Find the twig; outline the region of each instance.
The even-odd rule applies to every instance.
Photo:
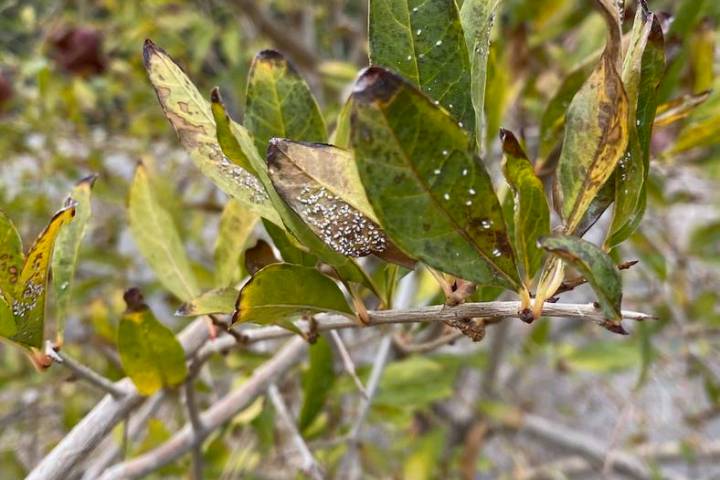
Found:
[[[126,395],[127,391],[124,391],[115,384],[103,376],[86,366],[79,363],[58,349],[55,349],[49,340],[46,345],[46,350],[56,363],[62,365],[71,371],[76,376],[86,381],[92,385],[100,389],[116,398],[120,398]]]
[[[576,279],[568,280],[563,282],[555,293],[557,295],[568,292],[588,282],[584,277],[580,277]],[[629,269],[635,265],[640,261],[637,260],[630,260],[617,265],[617,269],[622,271]]]
[[[393,337],[394,344],[398,350],[404,354],[413,354],[430,352],[455,341],[464,336],[463,332],[455,330],[432,340],[420,343],[410,343],[406,341],[401,337],[397,335]]]
[[[292,59],[300,65],[308,69],[315,69],[319,61],[314,52],[306,47],[302,42],[297,41],[297,35],[294,35],[289,32],[287,26],[280,26],[277,21],[271,18],[262,8],[263,4],[253,0],[231,0],[231,2],[237,6],[240,12],[248,17],[256,27],[278,47],[288,53]]]
[[[440,322],[456,321],[467,318],[484,318],[487,326],[493,325],[506,318],[519,318],[520,301],[467,303],[453,307],[439,306],[422,307],[404,310],[382,310],[369,312],[370,323],[369,327],[392,324]],[[548,317],[576,318],[594,322],[601,326],[604,322],[603,314],[594,304],[554,304],[546,303],[542,315]],[[361,325],[353,318],[335,314],[319,314],[315,316],[319,332],[341,329],[368,328]],[[293,335],[289,330],[275,326],[247,329],[242,332],[244,338],[243,345],[260,341],[281,338]],[[222,336],[206,344],[198,355],[200,363],[215,353],[227,351],[238,343],[231,337]],[[651,315],[630,311],[622,311],[622,317],[627,320],[642,321],[655,318]],[[295,325],[302,331],[308,330],[308,321],[298,321]]]
[[[330,335],[336,345],[337,348],[343,362],[344,367],[346,371],[350,376],[352,378],[358,389],[365,398],[368,398],[368,394],[362,382],[357,375],[354,363],[338,332],[335,330],[331,330]]]
[[[137,391],[130,379],[126,378],[114,384],[128,394],[117,399],[110,395],[105,396],[55,447],[27,476],[25,480],[65,480],[74,467],[88,456],[119,422],[123,420],[129,412],[138,407],[145,399]],[[189,357],[200,348],[207,339],[208,332],[204,320],[201,318],[194,321],[189,325],[177,336],[186,353]]]
[[[251,377],[244,383],[200,414],[200,418],[205,428],[203,432],[204,436],[220,427],[267,390],[268,386],[297,364],[306,349],[306,342],[298,337],[291,340],[270,359],[254,371]],[[154,449],[128,461],[115,465],[104,472],[99,480],[112,480],[140,478],[177,459],[192,449],[195,439],[191,425],[186,425],[167,441]]]
[[[298,430],[294,421],[282,397],[275,384],[271,384],[268,388],[268,395],[276,412],[290,434],[295,445],[302,459],[302,465],[301,469],[306,475],[315,480],[322,480],[324,477],[324,471],[312,454],[303,438]]]
[[[649,480],[652,476],[650,471],[643,461],[634,455],[623,452],[610,452],[604,444],[592,436],[568,428],[558,423],[536,415],[524,414],[509,421],[517,429],[544,441],[579,455],[596,468],[602,467],[608,456],[612,457],[609,462],[612,469],[638,480]]]
[[[343,465],[344,477],[348,478],[352,480],[362,477],[359,461],[358,449],[359,443],[358,439],[362,428],[368,415],[373,398],[377,391],[380,380],[386,364],[389,358],[392,344],[392,334],[387,334],[382,339],[378,348],[373,365],[367,387],[367,397],[361,400],[360,412],[356,418],[349,435],[347,439],[348,449],[346,456],[343,460]]]
[[[203,462],[202,441],[205,435],[203,424],[198,412],[196,403],[193,382],[195,376],[191,376],[184,382],[184,391],[187,411],[193,434],[192,456],[193,476],[193,480],[202,480],[203,476]]]
[[[106,439],[107,445],[102,445],[99,449],[99,455],[93,458],[91,464],[84,468],[82,480],[94,480],[98,478],[102,472],[114,461],[120,456],[121,450],[121,446],[114,442],[112,438]],[[137,439],[141,433],[145,432],[145,427],[148,421],[156,412],[167,396],[166,392],[162,390],[149,399],[138,411],[131,419],[128,431],[128,440],[133,441]]]

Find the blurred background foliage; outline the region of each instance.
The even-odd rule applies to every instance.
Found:
[[[505,335],[501,365],[495,378],[496,347],[503,339],[475,346],[465,340],[431,355],[398,354],[386,370],[369,421],[376,442],[365,443],[361,453],[369,475],[378,478],[479,478],[519,478],[528,467],[561,454],[502,430],[498,405],[536,412],[610,441],[619,448],[664,441],[678,441],[686,450],[676,461],[681,472],[693,465],[693,448],[720,434],[720,139],[720,2],[713,0],[650,0],[650,9],[666,13],[668,72],[660,91],[663,103],[711,90],[708,99],[675,122],[655,130],[649,211],[641,228],[616,254],[619,259],[640,259],[640,264],[625,274],[626,307],[657,314],[659,321],[638,328],[626,339],[578,323],[542,321],[530,328],[514,325]],[[150,37],[180,62],[203,93],[219,84],[231,111],[240,120],[249,65],[257,51],[270,47],[281,49],[307,77],[331,125],[358,70],[367,64],[366,2],[359,0],[225,0],[195,1],[159,0],[1,0],[0,5],[0,207],[11,216],[28,245],[78,180],[92,173],[100,174],[93,193],[94,214],[82,248],[66,336],[67,347],[76,357],[114,380],[123,376],[114,344],[124,289],[140,285],[159,319],[177,332],[186,322],[172,315],[179,304],[160,287],[138,252],[127,229],[126,193],[138,160],[148,166],[161,202],[174,218],[204,291],[213,287],[213,246],[225,197],[191,165],[162,113],[142,65],[142,40]],[[542,114],[563,80],[605,45],[605,25],[588,0],[505,0],[492,45],[487,112],[490,133],[504,126],[520,133],[532,152],[536,151]],[[18,349],[0,346],[0,477],[20,478],[99,400],[99,394],[56,368],[39,375]],[[284,459],[269,407],[258,401],[212,438],[206,448],[207,478],[282,478]],[[357,394],[350,379],[342,375],[333,384],[325,409],[304,431],[318,457],[332,471],[339,463]],[[201,389],[201,405],[210,404],[218,393],[243,380],[272,350],[272,345],[250,352],[237,352],[215,359]],[[129,456],[153,448],[184,423],[181,409],[162,409],[142,439],[128,447]],[[454,421],[449,410],[476,373],[492,386],[472,408],[473,420]],[[366,380],[379,332],[359,334],[352,351]],[[440,295],[432,280],[417,274],[411,289],[415,303],[426,303]],[[188,458],[157,473],[156,478],[186,475]],[[499,172],[500,153],[491,134],[489,167]],[[582,287],[569,298],[586,301],[590,292]],[[625,30],[632,24],[634,2],[628,2]],[[476,440],[478,424],[488,431]],[[52,329],[53,301],[48,309]]]

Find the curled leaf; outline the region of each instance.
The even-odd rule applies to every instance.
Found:
[[[612,259],[598,247],[591,243],[574,236],[556,235],[542,238],[540,242],[540,246],[578,270],[585,278],[592,287],[597,297],[606,320],[605,326],[608,330],[622,334],[626,333],[621,324],[622,281],[618,270]]]
[[[259,271],[243,287],[237,299],[233,323],[275,324],[300,334],[293,321],[301,317],[322,312],[334,312],[352,315],[352,310],[335,282],[315,269],[292,264],[272,264]]]

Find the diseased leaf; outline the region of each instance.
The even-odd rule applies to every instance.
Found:
[[[232,323],[276,324],[294,332],[299,333],[292,321],[303,316],[323,312],[333,312],[354,315],[342,293],[334,281],[313,268],[287,264],[272,264],[257,272],[253,277],[242,289],[237,299]]]
[[[256,177],[258,175],[245,152],[238,142],[233,132],[233,122],[225,111],[220,94],[219,87],[214,87],[211,92],[211,110],[216,126],[216,135],[218,143],[224,155],[232,162],[246,170]]]
[[[128,220],[130,229],[138,249],[148,263],[162,285],[180,300],[187,302],[198,296],[200,291],[197,281],[193,273],[182,242],[176,227],[168,212],[159,205],[152,191],[147,171],[143,164],[138,164],[129,194]]]
[[[263,187],[253,175],[241,166],[231,163],[223,154],[217,139],[215,124],[210,106],[178,65],[161,49],[150,40],[146,40],[143,51],[145,67],[166,116],[175,129],[182,144],[189,153],[196,166],[223,191],[233,197],[258,214],[275,222],[280,222]]]
[[[617,5],[609,0],[597,0],[608,25],[609,35],[605,51],[592,74],[574,98],[568,110],[562,153],[559,160],[556,189],[558,209],[565,222],[565,232],[570,233],[575,231],[595,196],[612,173],[625,151],[628,143],[628,102],[618,70],[620,66],[621,40],[620,20]]]
[[[97,175],[92,175],[81,180],[73,189],[66,202],[68,206],[74,204],[76,211],[75,220],[62,230],[58,235],[55,246],[52,262],[52,282],[55,293],[56,313],[57,344],[62,345],[63,339],[64,325],[71,298],[71,289],[77,263],[80,245],[85,233],[88,222],[91,216],[91,190],[96,179]]]
[[[181,384],[187,375],[187,371],[183,349],[171,330],[158,321],[143,300],[141,293],[136,289],[130,289],[124,296],[128,308],[120,320],[117,344],[121,362],[126,374],[130,377],[140,394],[148,396],[153,394],[163,387],[172,387]]]
[[[11,304],[15,297],[19,278],[23,267],[24,259],[22,240],[14,224],[4,212],[0,211],[0,296],[3,296],[7,303]]]
[[[245,265],[248,273],[252,276],[258,271],[268,265],[282,262],[276,257],[272,248],[268,243],[261,239],[259,239],[253,247],[248,249],[245,256]],[[306,265],[310,267],[315,265]],[[280,233],[284,233],[281,230]]]
[[[37,238],[27,254],[22,269],[11,306],[15,320],[17,331],[11,340],[26,347],[41,349],[44,337],[45,305],[48,283],[49,268],[51,264],[54,247],[58,234],[65,225],[71,222],[75,214],[75,207],[71,206],[61,210],[54,215],[45,229]]]
[[[624,64],[622,76],[628,99],[628,119],[629,143],[625,155],[619,162],[614,175],[615,205],[612,224],[605,243],[606,247],[612,247],[618,245],[630,236],[639,224],[644,213],[646,200],[645,185],[649,169],[649,150],[656,105],[656,92],[664,71],[664,43],[660,23],[648,9],[644,0],[638,9]]]
[[[215,286],[219,288],[232,286],[240,281],[242,273],[241,268],[242,263],[241,258],[251,236],[260,218],[236,200],[231,199],[226,205],[221,216],[214,252],[215,268]]]
[[[585,278],[592,287],[597,297],[606,320],[605,326],[608,330],[621,334],[625,333],[621,323],[622,281],[618,270],[612,259],[604,252],[593,244],[577,237],[560,235],[555,235],[542,238],[539,245],[543,248],[578,270]]]
[[[349,152],[326,145],[297,143],[274,138],[268,156],[268,169],[275,188],[288,206],[299,215],[318,237],[340,254],[352,257],[362,257],[373,253],[380,254],[387,249],[387,240],[374,215],[361,184],[352,156]]]
[[[572,100],[580,89],[586,82],[593,71],[597,58],[593,57],[568,74],[558,88],[549,102],[541,118],[537,165],[536,170],[540,172],[546,169],[548,159],[560,142],[566,119],[566,113]]]
[[[298,420],[298,427],[301,432],[305,431],[322,411],[325,405],[326,400],[336,378],[333,366],[333,351],[326,337],[320,336],[315,343],[309,350],[309,369],[302,374],[303,401]]]
[[[387,68],[397,73],[415,85],[445,108],[470,132],[475,132],[474,112],[470,95],[470,61],[456,3],[450,0],[370,0],[369,19],[369,48],[370,64]]]
[[[279,52],[272,50],[264,50],[257,54],[250,69],[247,88],[244,124],[253,137],[258,151],[262,153],[266,152],[269,140],[275,136],[299,141],[324,142],[328,137],[325,124],[316,101],[306,83],[295,69]]]
[[[503,169],[505,176],[514,194],[514,244],[518,259],[524,274],[525,285],[529,286],[535,274],[542,263],[543,251],[538,247],[537,242],[540,237],[550,233],[550,214],[543,185],[540,179],[535,175],[533,166],[528,159],[514,135],[506,130],[501,130],[501,139],[503,143],[504,159]]]
[[[470,88],[472,105],[475,113],[475,136],[478,154],[483,157],[486,142],[485,115],[485,104],[486,88],[488,77],[488,62],[490,51],[490,42],[493,29],[495,14],[501,0],[465,0],[460,11],[460,18],[466,43],[467,50],[470,54],[471,73]]]
[[[230,121],[230,128],[238,143],[258,174],[258,178],[268,194],[273,205],[287,230],[313,254],[321,260],[335,268],[339,275],[345,280],[363,284],[376,293],[376,288],[363,270],[351,259],[336,252],[322,241],[283,200],[276,191],[269,176],[266,162],[260,157],[247,130],[236,122]],[[213,98],[213,102],[223,108],[219,96]],[[271,141],[270,149],[274,148]]]
[[[233,288],[219,288],[205,292],[198,297],[184,304],[176,311],[175,315],[188,317],[212,314],[229,314],[234,312],[234,306],[239,292]]]
[[[521,288],[501,209],[487,173],[473,154],[474,144],[469,135],[444,111],[397,75],[378,67],[371,67],[362,74],[353,92],[352,140],[360,175],[374,210],[387,234],[398,247],[432,267],[479,284],[491,284],[513,289]]]

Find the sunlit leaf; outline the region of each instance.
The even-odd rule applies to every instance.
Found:
[[[228,314],[233,313],[236,300],[239,292],[233,288],[218,288],[204,293],[198,297],[182,305],[175,313],[179,316],[196,316],[212,314]]]
[[[272,264],[257,272],[250,281],[244,285],[238,297],[233,322],[265,324],[276,324],[293,331],[298,332],[292,321],[305,315],[329,311],[352,315],[353,313],[341,291],[333,280],[313,268],[287,264]]]
[[[163,387],[168,387],[176,386],[183,382],[187,374],[187,368],[182,347],[171,330],[158,321],[143,300],[142,296],[138,290],[132,289],[125,293],[125,300],[127,304],[127,309],[120,321],[118,332],[118,349],[123,368],[142,395],[151,395]]]
[[[279,223],[277,216],[263,187],[253,175],[241,166],[231,163],[223,154],[216,136],[216,128],[210,105],[170,56],[148,39],[144,47],[144,57],[145,67],[166,116],[175,129],[182,144],[189,153],[196,166],[225,193],[232,196],[259,215]]]
[[[21,238],[14,224],[4,212],[0,211],[0,295],[3,296],[7,303],[11,304],[16,295],[18,282],[24,261],[23,247]]]
[[[48,284],[49,269],[56,239],[63,226],[71,222],[75,214],[75,208],[71,206],[63,209],[54,215],[45,229],[39,236],[28,252],[25,259],[13,301],[11,305],[15,319],[17,331],[11,340],[24,346],[41,349],[44,336],[45,306]]]
[[[474,144],[471,138],[450,116],[412,86],[394,74],[378,67],[372,67],[362,74],[353,93],[353,125],[352,140],[360,175],[374,210],[387,234],[398,247],[434,268],[480,284],[491,284],[517,289],[520,285],[513,252],[508,239],[501,209],[487,173],[473,154]]]
[[[322,142],[327,140],[327,131],[317,103],[306,83],[295,69],[279,52],[272,50],[264,50],[257,54],[251,66],[248,80],[244,123],[248,130],[254,137],[257,150],[263,154],[266,152],[269,140],[275,136],[299,141]]]
[[[385,67],[401,75],[437,101],[471,132],[475,131],[474,120],[475,116],[470,96],[470,61],[456,3],[448,0],[371,0],[369,16],[369,44],[370,64]]]
[[[76,211],[75,220],[61,231],[58,235],[55,246],[52,263],[52,284],[55,292],[56,312],[57,343],[62,344],[64,324],[71,298],[71,287],[77,264],[80,245],[85,233],[88,222],[91,216],[91,192],[96,176],[95,175],[82,179],[73,189],[66,204],[74,204]]]
[[[630,236],[638,226],[645,210],[646,200],[645,182],[647,178],[649,169],[650,143],[656,107],[656,92],[665,69],[663,31],[658,19],[648,10],[645,2],[640,2],[624,63],[622,77],[628,99],[628,119],[629,141],[626,154],[619,162],[615,172],[615,206],[612,224],[605,243],[608,248],[618,245]]]
[[[504,159],[503,169],[506,178],[513,191],[514,207],[514,225],[513,232],[515,249],[519,262],[523,269],[525,284],[529,285],[533,277],[542,263],[543,251],[538,247],[537,242],[540,237],[550,233],[550,213],[542,182],[535,174],[533,167],[522,148],[513,134],[506,130],[502,130],[501,139],[503,143]]]
[[[493,29],[495,14],[501,0],[465,0],[460,11],[460,18],[466,43],[467,51],[470,52],[471,72],[470,88],[472,105],[475,113],[475,135],[478,152],[482,155],[484,151],[486,141],[485,116],[485,101],[488,76],[488,62],[490,51],[490,42]]]
[[[241,258],[244,250],[259,220],[258,216],[246,208],[238,201],[231,199],[226,205],[221,216],[215,244],[214,256],[215,264],[215,286],[219,288],[233,285],[241,280]]]
[[[303,401],[298,420],[299,431],[305,431],[313,422],[318,415],[322,412],[336,376],[333,367],[333,351],[326,337],[320,336],[315,343],[309,350],[309,369],[302,374],[303,395]]]
[[[181,239],[174,223],[168,212],[159,205],[153,193],[147,170],[141,163],[136,170],[134,179],[130,188],[128,214],[129,226],[137,247],[163,286],[181,300],[188,302],[200,294],[200,289],[192,270]]]
[[[578,270],[585,278],[592,287],[597,297],[606,320],[605,328],[617,333],[625,333],[621,323],[622,281],[618,270],[612,259],[604,252],[593,244],[577,237],[556,235],[542,238],[540,242],[540,246]]]
[[[600,0],[601,9],[608,25],[609,33],[606,49],[592,74],[573,99],[568,110],[562,152],[559,160],[556,191],[558,199],[557,207],[565,222],[565,232],[570,233],[575,231],[592,201],[610,175],[625,152],[628,142],[628,102],[619,73],[622,35],[617,5],[609,0]]]
[[[218,143],[225,157],[235,164],[240,166],[255,176],[258,176],[247,155],[233,133],[234,123],[226,112],[223,105],[219,88],[215,87],[211,92],[211,110],[216,126],[216,135]]]

